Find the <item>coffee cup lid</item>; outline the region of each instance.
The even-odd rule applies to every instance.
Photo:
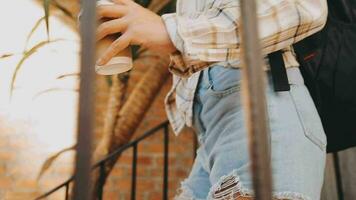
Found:
[[[116,4],[110,0],[99,0],[97,3],[98,7],[100,5],[111,5]]]

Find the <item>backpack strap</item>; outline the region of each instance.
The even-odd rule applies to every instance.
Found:
[[[268,55],[272,76],[273,86],[274,84],[274,89],[276,92],[285,91],[289,91],[290,89],[290,87],[286,70],[285,65],[282,54],[282,53],[281,49],[280,51],[274,52]]]

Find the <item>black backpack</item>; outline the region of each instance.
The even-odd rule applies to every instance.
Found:
[[[334,152],[346,149],[350,147],[356,146],[356,0],[328,0],[329,11],[327,24],[322,31],[295,44],[294,47],[306,85],[314,101],[320,115],[327,138],[327,152]],[[276,52],[269,55],[272,73],[276,91],[281,91],[289,90],[288,80],[282,59],[281,52]]]

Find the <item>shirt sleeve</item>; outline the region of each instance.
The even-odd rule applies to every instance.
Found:
[[[178,9],[177,14],[167,14],[162,16],[170,36],[178,51],[171,55],[171,64],[169,68],[172,73],[182,77],[188,77],[193,73],[207,67],[209,63],[238,60],[240,56],[240,47],[239,33],[240,23],[240,9],[239,0],[221,0],[218,4],[202,12],[186,15],[180,14]],[[263,54],[266,55],[270,53],[287,47],[321,30],[325,24],[327,17],[327,9],[326,0],[257,0],[257,11],[259,30],[259,35]]]

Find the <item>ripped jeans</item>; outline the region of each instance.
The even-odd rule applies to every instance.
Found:
[[[177,200],[191,199],[195,200],[210,199],[239,199],[236,197],[253,197],[253,185],[251,171],[251,162],[249,157],[248,142],[241,101],[240,83],[241,77],[239,69],[226,68],[215,64],[213,67],[207,68],[202,72],[198,85],[194,106],[194,125],[200,145],[197,151],[197,156],[189,177],[182,184]],[[321,122],[313,102],[303,81],[299,68],[287,68],[291,90],[284,92],[275,92],[272,86],[271,75],[268,73],[268,83],[266,89],[267,105],[269,117],[270,136],[269,141],[272,167],[273,187],[273,196],[278,199],[319,200],[323,182],[326,154],[326,139]]]

